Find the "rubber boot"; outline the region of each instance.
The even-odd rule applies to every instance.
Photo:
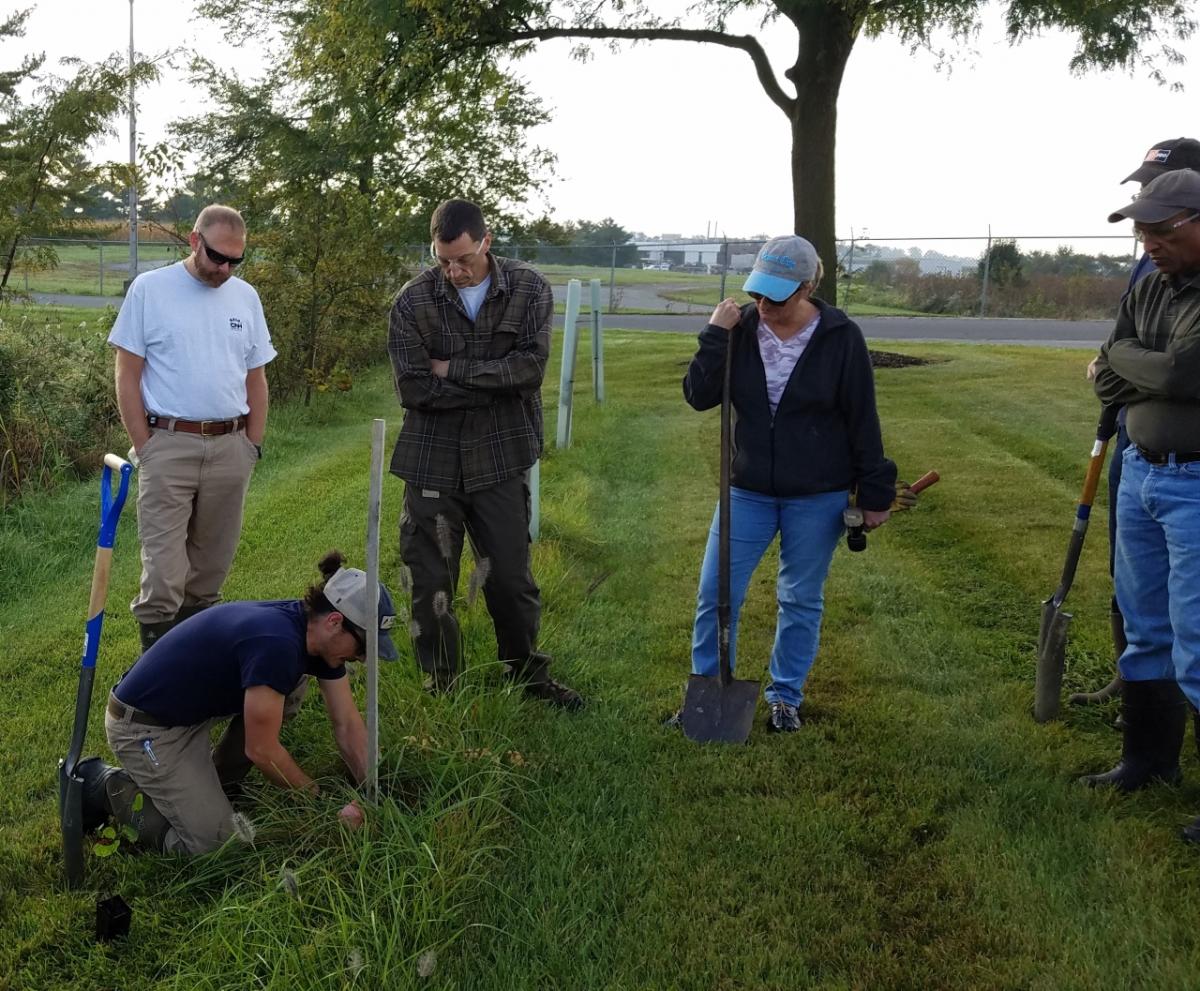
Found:
[[[142,653],[148,651],[152,645],[175,625],[175,620],[156,623],[139,623],[139,629]]]
[[[209,605],[198,605],[195,604],[182,606],[172,623],[172,626],[177,625],[209,608]]]
[[[1179,761],[1185,728],[1188,705],[1177,683],[1172,680],[1124,681],[1122,687],[1123,746],[1121,760],[1113,769],[1105,773],[1085,776],[1079,781],[1093,787],[1112,787],[1123,792],[1135,791],[1155,781],[1176,785],[1182,778]]]
[[[550,655],[533,651],[525,661],[506,661],[506,677],[521,684],[526,696],[542,700],[569,711],[576,711],[584,707],[585,701],[579,693],[569,687],[550,678],[549,667],[552,659]]]
[[[166,833],[171,828],[169,823],[158,811],[149,798],[142,793],[125,770],[120,767],[106,764],[98,757],[90,757],[76,764],[76,774],[84,781],[82,801],[84,833],[94,832],[112,818],[119,824],[132,826],[137,835],[135,843],[148,849],[162,850]]]
[[[133,842],[142,849],[163,852],[167,834],[172,828],[170,823],[157,809],[149,797],[144,794],[125,770],[121,768],[110,768],[103,781],[111,816],[118,824],[131,827],[135,834]]]
[[[75,775],[83,781],[82,798],[82,829],[85,834],[93,832],[102,826],[110,818],[111,812],[108,801],[105,781],[117,768],[107,765],[98,755],[80,760],[75,767]]]

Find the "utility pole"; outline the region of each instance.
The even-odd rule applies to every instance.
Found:
[[[129,198],[129,276],[125,284],[126,291],[138,272],[138,235],[137,231],[138,215],[137,205],[138,191],[134,170],[136,166],[136,121],[135,88],[133,75],[134,65],[134,0],[129,0],[129,153],[130,175]]]

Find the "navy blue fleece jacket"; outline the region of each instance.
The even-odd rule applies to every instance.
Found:
[[[860,508],[885,511],[895,498],[896,465],[884,456],[869,354],[862,332],[842,311],[813,298],[821,319],[786,385],[774,416],[770,408],[763,365],[757,341],[758,313],[753,303],[743,307],[735,338],[731,385],[734,414],[732,486],[775,496],[795,496],[856,488]],[[710,323],[699,335],[699,347],[682,382],[685,399],[697,411],[720,405],[728,332]]]

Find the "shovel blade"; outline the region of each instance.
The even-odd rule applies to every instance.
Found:
[[[1060,709],[1060,700],[1067,636],[1072,614],[1062,611],[1061,607],[1056,608],[1051,600],[1047,600],[1043,605],[1035,683],[1034,719],[1040,724],[1058,717]]]
[[[59,793],[60,817],[66,881],[69,887],[78,888],[84,879],[83,818],[83,780],[69,771],[65,761],[59,763]]]
[[[757,681],[734,679],[724,685],[720,677],[691,675],[686,687],[681,723],[684,735],[695,742],[745,743],[750,735],[760,687]]]

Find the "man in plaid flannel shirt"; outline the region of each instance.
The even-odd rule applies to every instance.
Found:
[[[464,535],[469,536],[476,558],[476,571],[496,633],[499,658],[528,694],[572,710],[584,704],[579,693],[549,678],[550,657],[536,650],[541,611],[540,592],[531,572],[529,545],[530,499],[526,473],[543,451],[541,387],[550,348],[553,300],[549,283],[528,264],[490,255],[491,237],[479,206],[464,200],[447,200],[435,210],[430,224],[434,265],[403,286],[391,311],[388,344],[397,393],[406,413],[389,468],[406,483],[400,530],[401,557],[412,575],[413,635],[418,660],[431,692],[448,691],[458,673],[461,638],[454,607]]]

